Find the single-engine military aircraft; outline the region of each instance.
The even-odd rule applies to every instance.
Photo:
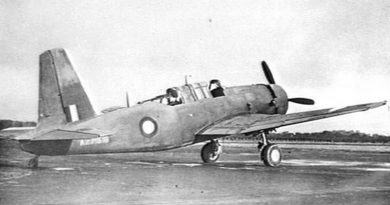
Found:
[[[128,108],[109,109],[101,115],[96,115],[78,77],[71,64],[64,49],[59,48],[46,51],[40,55],[39,98],[39,108],[38,125],[34,130],[14,138],[19,141],[22,150],[36,155],[29,161],[29,167],[38,167],[38,156],[43,155],[53,156],[60,155],[114,153],[163,151],[208,141],[201,150],[201,159],[206,163],[212,163],[217,161],[221,153],[221,146],[218,142],[218,138],[229,136],[241,136],[250,135],[262,137],[259,143],[260,158],[266,166],[276,166],[280,165],[282,158],[281,152],[277,145],[269,142],[267,138],[269,131],[279,127],[356,112],[363,111],[385,105],[386,101],[349,106],[341,108],[333,108],[286,114],[289,102],[304,104],[314,104],[313,100],[305,98],[288,98],[282,87],[276,84],[271,72],[266,63],[262,61],[262,67],[269,84],[248,85],[228,87],[221,89],[217,79],[210,82],[220,88],[219,92],[210,92],[211,85],[205,82],[186,84],[182,86],[167,89],[169,93],[146,100]],[[176,103],[170,104],[168,97],[180,98]]]

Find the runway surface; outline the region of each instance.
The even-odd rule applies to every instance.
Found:
[[[25,161],[32,156],[17,150],[15,142],[1,141],[0,174],[0,204],[274,204],[390,204],[390,146],[364,146],[281,144],[284,160],[282,166],[275,168],[265,167],[259,160],[255,142],[251,144],[225,143],[223,155],[217,164],[202,164],[200,157],[200,145],[165,152],[122,154],[87,155],[52,157],[40,157],[40,169],[33,170],[25,168]]]

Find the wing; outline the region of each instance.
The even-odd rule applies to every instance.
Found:
[[[282,115],[278,114],[277,115],[255,114],[248,114],[236,116],[218,121],[206,127],[201,130],[196,134],[197,138],[207,139],[216,138],[230,135],[241,134],[247,134],[263,130],[272,129],[284,126],[296,124],[311,121],[342,115],[357,112],[364,111],[381,106],[386,104],[386,100],[382,102],[370,103],[350,106],[339,108],[333,108],[325,109],[303,112],[294,113]]]

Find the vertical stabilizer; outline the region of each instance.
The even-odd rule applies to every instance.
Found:
[[[95,113],[76,73],[74,70],[64,49],[59,48],[46,51],[40,55],[39,92],[39,127],[44,126],[53,126],[84,119],[94,116]]]

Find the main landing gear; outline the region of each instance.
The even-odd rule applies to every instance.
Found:
[[[204,163],[212,163],[216,162],[219,158],[221,153],[222,153],[222,148],[218,141],[211,140],[210,142],[204,145],[201,151],[201,157]]]
[[[39,155],[35,155],[32,159],[29,160],[27,166],[30,168],[38,168]]]
[[[269,143],[266,137],[266,133],[262,132],[261,134],[262,140],[262,142],[259,142],[258,149],[259,149],[260,157],[260,158],[266,166],[275,167],[280,165],[282,160],[282,154],[280,148],[275,144]]]
[[[260,154],[260,158],[266,166],[273,167],[279,166],[281,164],[282,158],[282,154],[280,148],[275,144],[270,143],[267,139],[267,132],[262,132],[260,135],[262,139],[259,143],[258,148]],[[219,158],[221,153],[222,153],[222,148],[218,141],[214,140],[211,140],[210,142],[204,145],[201,151],[201,157],[204,163],[212,163],[216,162]]]

